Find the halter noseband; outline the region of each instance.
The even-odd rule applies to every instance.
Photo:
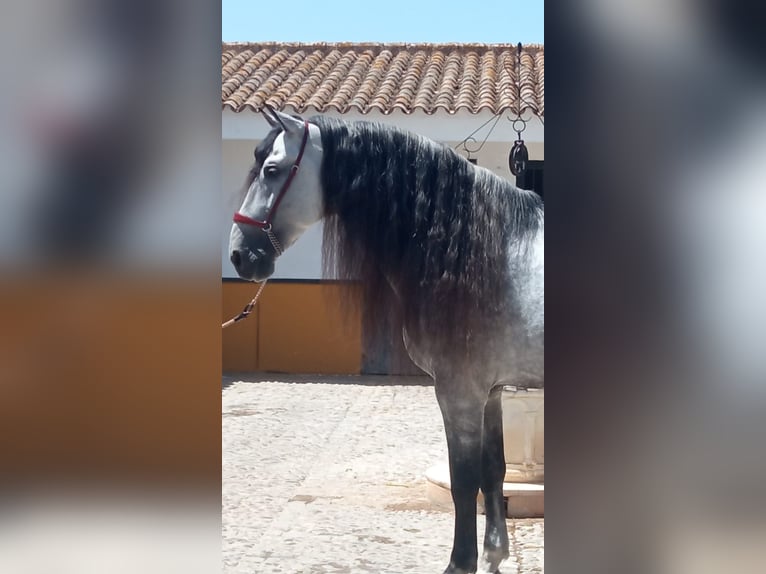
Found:
[[[290,172],[285,182],[279,192],[273,205],[269,210],[265,220],[257,220],[249,217],[237,211],[233,217],[233,222],[244,224],[251,225],[259,228],[265,232],[275,250],[277,256],[280,256],[284,251],[278,239],[272,230],[272,221],[279,205],[282,199],[285,195],[299,169],[308,139],[309,131],[309,125],[308,121],[304,120],[304,131],[301,144],[298,155],[294,163],[290,168]]]

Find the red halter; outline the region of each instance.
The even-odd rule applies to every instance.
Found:
[[[272,221],[279,205],[289,188],[293,180],[299,169],[308,139],[309,131],[309,123],[304,120],[304,131],[301,144],[298,155],[285,182],[279,192],[273,205],[269,210],[265,220],[257,220],[249,217],[237,211],[233,217],[233,222],[255,226],[263,230],[268,236],[277,254],[281,255],[284,250],[272,230]]]

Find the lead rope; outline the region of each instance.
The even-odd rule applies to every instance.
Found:
[[[248,317],[256,304],[266,284],[267,280],[264,280],[261,284],[256,294],[252,300],[248,303],[240,314],[227,321],[222,324],[222,329],[230,326],[237,322],[242,320]]]

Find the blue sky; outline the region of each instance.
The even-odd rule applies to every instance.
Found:
[[[222,38],[224,42],[242,41],[317,42],[410,42],[544,43],[544,0],[538,0],[284,0],[222,0]]]

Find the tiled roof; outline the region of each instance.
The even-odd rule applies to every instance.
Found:
[[[289,107],[298,112],[355,111],[367,113],[374,109],[384,113],[400,110],[405,113],[421,110],[429,114],[442,110],[451,113],[463,109],[476,113],[486,109],[496,113],[509,109],[515,112],[519,101],[516,79],[517,47],[511,44],[365,44],[224,43],[222,53],[222,108],[239,112],[245,110],[259,111],[265,102],[278,109]],[[521,108],[544,116],[544,49],[542,45],[523,46],[521,58]]]

